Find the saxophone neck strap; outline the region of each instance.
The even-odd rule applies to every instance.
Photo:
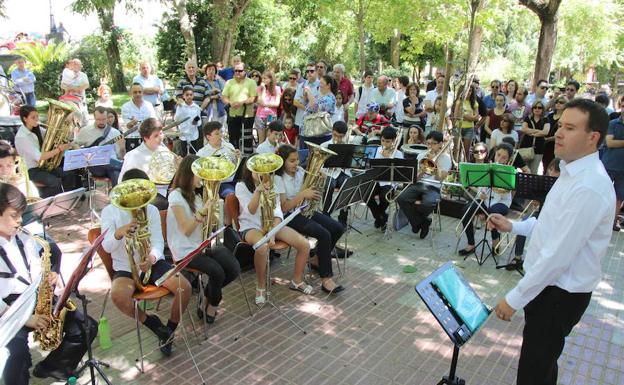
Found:
[[[17,275],[17,271],[15,267],[9,258],[4,247],[0,247],[0,256],[10,271],[10,273],[5,273],[7,272],[0,273],[0,278],[17,278],[18,280],[26,285],[30,285],[30,281],[20,275]],[[20,238],[16,234],[15,240],[22,257],[25,266],[29,273],[29,279],[30,277],[30,265],[27,258],[24,250],[24,246]]]

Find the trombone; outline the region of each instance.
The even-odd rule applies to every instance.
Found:
[[[517,236],[516,234],[506,233],[502,233],[500,242],[494,248],[494,252],[499,255],[504,254],[511,245],[514,244]],[[532,217],[539,209],[540,206],[538,201],[532,200],[527,203],[527,204],[519,216],[520,219]],[[504,246],[501,251],[501,245],[505,245]]]

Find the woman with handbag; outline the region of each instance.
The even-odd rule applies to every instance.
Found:
[[[545,136],[549,134],[550,125],[546,120],[544,115],[545,107],[541,100],[533,103],[530,115],[524,120],[521,131],[523,133],[518,152],[527,163],[530,169],[532,174],[537,174],[539,166],[543,157],[545,142]]]
[[[331,116],[334,112],[336,105],[335,95],[337,91],[337,87],[335,82],[329,75],[325,75],[320,78],[319,93],[317,98],[309,87],[305,87],[303,92],[307,95],[308,103],[305,109],[304,116],[304,125],[303,132],[304,136],[320,136],[325,135],[331,132]]]

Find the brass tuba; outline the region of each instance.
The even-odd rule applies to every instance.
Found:
[[[283,160],[279,155],[272,153],[255,154],[247,160],[246,167],[252,172],[258,174],[261,178],[261,183],[268,184],[267,189],[261,192],[260,199],[262,230],[265,234],[273,227],[274,212],[276,205],[275,201],[276,197],[274,178],[275,172],[283,166]]]
[[[74,123],[68,117],[73,113],[77,111],[76,107],[59,101],[48,99],[49,104],[48,113],[47,128],[40,151],[42,153],[50,151],[58,147],[62,144],[69,143]],[[40,160],[38,166],[44,170],[51,171],[59,167],[63,157],[63,153],[60,153],[53,157],[45,160]]]
[[[314,143],[306,141],[305,143],[309,149],[308,163],[305,171],[305,175],[301,190],[312,188],[318,191],[322,194],[325,189],[325,184],[327,176],[321,169],[328,158],[332,156],[338,155],[337,153]],[[308,201],[308,206],[303,210],[302,215],[309,218],[316,212],[320,202],[317,200],[313,201]]]
[[[135,253],[138,254],[141,263],[148,257],[151,247],[149,225],[147,213],[147,205],[157,196],[157,190],[155,184],[149,180],[141,179],[131,179],[122,182],[117,185],[111,190],[110,197],[111,203],[116,207],[130,212],[133,218],[137,223],[137,228],[132,235],[126,237],[125,245],[134,282],[137,289],[142,290],[149,280],[151,274],[151,270],[145,272],[143,279],[140,279],[136,264],[134,257]]]
[[[212,203],[210,213],[205,219],[202,229],[202,239],[206,240],[219,222],[219,189],[221,182],[229,178],[236,172],[238,165],[231,162],[227,158],[212,156],[207,157],[202,157],[194,161],[191,166],[192,172],[203,181],[203,200],[204,204],[210,200]]]
[[[44,239],[38,236],[32,234],[23,228],[18,228],[21,232],[28,236],[41,246],[43,250],[41,256],[42,278],[39,286],[35,310],[35,314],[44,316],[49,318],[50,322],[45,329],[35,330],[34,335],[34,340],[39,343],[41,349],[48,351],[56,349],[60,345],[63,335],[63,329],[65,317],[68,311],[75,311],[76,307],[74,303],[69,300],[61,310],[58,317],[54,317],[53,313],[54,303],[54,292],[47,279],[51,275],[50,247],[49,243]]]

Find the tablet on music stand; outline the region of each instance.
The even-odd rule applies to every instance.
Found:
[[[109,229],[105,229],[95,240],[92,244],[83,254],[67,283],[55,306],[53,313],[54,317],[58,317],[62,308],[64,307],[71,294],[76,290],[79,283],[86,274],[89,269],[89,264],[96,251],[101,245]]]
[[[76,206],[82,197],[85,193],[85,187],[77,189],[62,193],[55,196],[53,202],[49,207],[44,213],[43,220],[53,217],[60,214],[69,212],[73,210]]]
[[[63,170],[66,171],[96,166],[102,166],[110,164],[110,160],[114,151],[114,147],[113,143],[108,145],[98,146],[74,150],[70,150],[65,153],[64,160]]]

